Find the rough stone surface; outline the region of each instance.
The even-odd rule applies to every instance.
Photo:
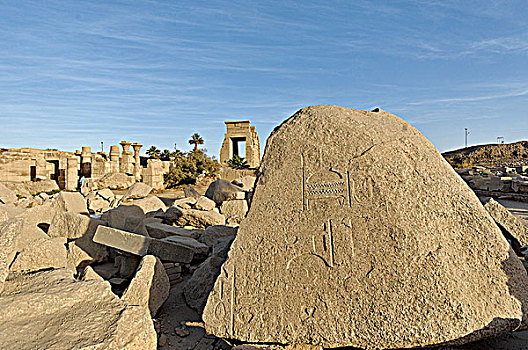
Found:
[[[209,211],[205,211],[193,209],[185,209],[176,206],[172,206],[165,212],[164,219],[164,223],[173,224],[179,226],[191,226],[199,229],[203,229],[213,225],[221,225],[225,224],[225,217],[214,210]]]
[[[94,189],[100,189],[111,188],[115,189],[120,188],[127,188],[134,184],[136,179],[132,176],[122,173],[112,173],[105,175],[101,178],[96,181],[93,185]]]
[[[169,279],[161,262],[158,258],[152,255],[146,255],[141,261],[135,276],[121,298],[132,305],[136,305],[143,306],[149,309],[151,316],[154,317],[158,310],[169,296],[170,286]]]
[[[43,204],[43,205],[28,209],[27,209],[16,216],[24,219],[23,227],[20,234],[17,236],[16,243],[20,250],[32,242],[39,239],[48,237],[47,234],[38,226],[43,224],[47,225],[51,225],[54,217],[62,210],[52,205],[51,201]]]
[[[53,198],[53,205],[59,210],[66,212],[70,212],[88,214],[87,204],[84,197],[81,193],[77,192],[61,192]]]
[[[99,226],[93,239],[94,242],[101,244],[133,254],[141,256],[148,254],[154,255],[165,261],[189,263],[193,260],[195,249],[188,246],[171,242],[161,240],[140,235],[108,227]]]
[[[207,298],[213,287],[217,277],[220,273],[220,268],[225,261],[232,241],[232,237],[223,237],[218,244],[214,247],[213,252],[209,258],[203,262],[193,274],[186,284],[183,290],[187,304],[201,314],[206,304]]]
[[[10,268],[10,272],[18,273],[23,272],[31,272],[53,268],[55,269],[68,267],[66,244],[66,238],[60,237],[53,238],[46,238],[35,241],[30,244],[18,253]]]
[[[499,203],[491,198],[483,205],[495,221],[495,222],[501,226],[517,239],[521,245],[521,246],[528,245],[528,228],[518,219]]]
[[[149,236],[145,225],[144,218],[139,216],[129,216],[125,218],[124,230],[126,231],[138,234],[145,236]]]
[[[123,196],[122,201],[124,201],[132,199],[138,199],[147,197],[152,190],[152,187],[148,185],[143,183],[139,182],[135,183],[129,188],[128,189]]]
[[[5,184],[0,183],[0,203],[7,204],[11,204],[16,202],[17,198],[16,193],[4,185]]]
[[[368,112],[333,106],[319,106],[302,109],[276,129],[269,138],[261,166],[250,212],[242,223],[206,305],[203,316],[207,331],[218,336],[252,342],[317,345],[327,347],[350,346],[365,348],[406,348],[450,342],[463,343],[503,333],[518,327],[528,310],[522,308],[522,301],[528,300],[527,274],[496,226],[475,195],[423,135],[404,121],[384,111]]]
[[[207,227],[198,240],[203,243],[211,247],[217,243],[219,239],[226,237],[233,237],[237,232],[238,228],[229,226],[221,225],[211,226]]]
[[[119,229],[126,230],[126,219],[131,216],[144,218],[145,216],[143,210],[137,206],[131,205],[121,205],[116,208],[106,212],[101,216],[101,220],[107,222],[108,226]]]
[[[211,183],[206,192],[205,197],[213,200],[217,205],[221,205],[225,200],[241,199],[245,199],[245,193],[242,188],[233,184],[228,181],[220,179]]]
[[[195,190],[192,186],[187,186],[189,187],[184,187],[183,190],[185,197],[196,198],[197,198],[201,197],[200,193]]]
[[[221,206],[220,209],[221,213],[225,216],[235,216],[244,217],[247,213],[248,209],[248,205],[246,200],[242,199],[240,200],[232,200],[224,201]]]
[[[0,204],[0,222],[6,221],[9,220],[9,216],[8,212],[4,207],[6,206],[2,204]]]
[[[210,247],[192,238],[177,235],[173,235],[162,239],[163,241],[173,243],[179,244],[193,249],[194,254],[198,259],[207,257]]]
[[[202,196],[197,198],[196,203],[193,205],[194,209],[202,210],[207,211],[212,210],[216,207],[216,203],[212,200],[206,197]]]
[[[189,229],[178,227],[156,222],[152,222],[154,223],[149,223],[145,225],[149,235],[154,238],[159,238],[159,239],[177,235],[178,236],[194,238],[198,238],[203,231],[194,229]]]
[[[2,336],[0,336],[0,349],[90,349],[146,349],[155,350],[157,346],[157,336],[148,311],[142,307],[128,305],[113,294],[108,283],[95,279],[83,281],[75,281],[70,270],[60,270],[44,271],[28,275],[22,275],[6,282],[4,293],[0,297],[0,327]]]
[[[0,294],[2,293],[4,282],[7,277],[9,273],[9,267],[16,255],[16,236],[19,235],[23,227],[23,219],[13,219],[0,223]]]
[[[123,203],[123,205],[128,206],[135,206],[139,208],[146,214],[157,212],[163,213],[167,208],[165,204],[158,197],[154,196],[149,196],[140,199],[136,199],[126,203]]]
[[[104,223],[103,221],[91,218],[87,215],[80,214],[73,212],[65,212],[63,213],[57,213],[52,220],[47,233],[49,237],[65,237],[71,239],[76,239],[87,235],[92,237],[98,226]]]
[[[232,181],[232,183],[240,187],[245,191],[249,191],[253,190],[256,179],[256,176],[246,175]]]

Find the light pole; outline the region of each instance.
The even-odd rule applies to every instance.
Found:
[[[468,142],[468,136],[470,133],[470,131],[468,131],[468,128],[465,128],[465,148],[467,148]]]

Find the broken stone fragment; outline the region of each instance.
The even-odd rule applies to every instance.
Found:
[[[122,204],[122,206],[134,206],[140,208],[145,215],[162,214],[167,209],[166,205],[156,196],[149,196],[139,199],[135,199],[131,201]]]
[[[80,214],[73,212],[65,212],[63,213],[57,213],[52,220],[47,233],[51,237],[65,237],[69,239],[76,239],[85,236],[93,237],[93,235],[98,226],[104,223],[104,222],[98,219],[94,219],[86,215]]]
[[[154,223],[149,223],[145,225],[149,235],[152,237],[162,239],[160,238],[165,238],[171,236],[176,236],[174,235],[193,238],[198,238],[203,231],[195,229],[188,229],[180,227],[177,227],[156,222],[152,222]]]
[[[74,280],[71,271],[66,269],[59,269],[18,276],[6,282],[4,293],[0,297],[0,328],[2,332],[0,343],[0,349],[89,349],[144,349],[155,350],[157,346],[157,338],[149,312],[143,307],[128,305],[113,294],[108,283],[97,279],[78,281]]]
[[[31,272],[49,269],[55,269],[68,267],[67,253],[66,248],[66,238],[62,237],[57,237],[53,238],[46,238],[35,241],[28,245],[21,251],[17,255],[10,267],[10,272],[16,273],[25,272]]]
[[[244,190],[247,191],[251,191],[253,190],[256,178],[255,176],[247,175],[246,175],[232,181],[233,184],[240,187]]]
[[[203,243],[212,248],[221,238],[226,237],[234,237],[238,229],[239,228],[229,226],[221,225],[211,226],[207,227],[198,240]]]
[[[225,200],[241,199],[245,199],[245,193],[242,188],[233,184],[228,181],[220,179],[211,183],[208,188],[205,194],[206,197],[213,200],[218,206],[222,204]]]
[[[184,187],[183,190],[185,197],[193,198],[197,198],[201,197],[200,193],[199,193],[191,186],[187,186],[189,187]]]
[[[499,203],[492,198],[490,198],[484,205],[484,206],[488,212],[498,225],[505,230],[519,241],[520,245],[523,246],[528,244],[528,228],[518,219]]]
[[[220,212],[225,216],[235,216],[244,217],[247,213],[248,209],[248,205],[246,200],[244,199],[241,199],[237,200],[232,200],[224,201],[221,206],[220,208]]]
[[[141,261],[134,277],[125,291],[121,299],[130,304],[146,307],[149,311],[153,318],[159,309],[169,296],[170,288],[169,278],[159,258],[152,255],[146,255]]]
[[[53,204],[52,205],[60,211],[65,212],[72,212],[77,213],[88,214],[88,211],[85,198],[78,192],[61,192],[52,199]]]
[[[180,245],[186,246],[193,249],[195,259],[202,259],[202,260],[206,258],[209,252],[210,248],[206,245],[190,237],[186,237],[177,235],[173,235],[162,239],[162,241],[179,244]]]
[[[106,212],[101,216],[101,220],[107,222],[108,226],[122,230],[126,230],[126,226],[125,222],[127,217],[131,216],[144,218],[145,216],[144,211],[140,208],[136,206],[130,205],[132,206],[121,205],[116,208]]]
[[[144,217],[136,216],[127,216],[125,220],[124,229],[124,231],[126,231],[138,234],[145,236],[149,236],[149,235],[145,226],[144,219]]]
[[[4,185],[5,184],[0,183],[0,204],[11,204],[16,203],[17,199],[16,193]]]
[[[148,237],[108,227],[99,226],[93,239],[97,243],[101,244],[133,254],[141,256],[148,254],[154,255],[165,261],[179,262],[186,263],[190,263],[193,259],[195,249],[185,245],[170,242]]]
[[[204,229],[209,226],[216,225],[221,225],[225,224],[225,217],[221,214],[214,210],[209,211],[205,211],[193,209],[186,209],[176,206],[171,206],[165,213],[163,217],[165,223],[180,226],[191,226],[200,229]]]
[[[134,183],[131,187],[130,186],[123,196],[121,200],[122,202],[133,199],[138,199],[147,197],[152,190],[152,187],[151,187],[146,184],[140,182],[136,182],[138,183]]]
[[[457,345],[508,332],[517,328],[528,315],[528,277],[521,263],[511,250],[498,227],[470,189],[428,140],[408,123],[390,113],[361,111],[334,106],[316,106],[302,109],[274,130],[268,140],[250,210],[239,230],[208,299],[203,315],[207,332],[220,337],[255,343],[302,344],[325,347],[351,347],[373,349],[409,348],[442,344]]]
[[[206,197],[202,196],[201,196],[197,198],[196,202],[193,206],[194,209],[206,211],[212,210],[216,207],[216,203],[212,200]]]
[[[23,228],[23,219],[19,218],[5,221],[0,223],[0,295],[2,292],[4,283],[9,273],[9,267],[15,257],[17,252],[16,247],[16,238],[20,233]]]

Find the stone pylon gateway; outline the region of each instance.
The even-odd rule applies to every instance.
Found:
[[[384,111],[368,112],[333,106],[318,106],[302,109],[276,129],[268,139],[249,215],[242,223],[206,305],[203,315],[207,331],[221,337],[256,343],[305,344],[330,347],[350,346],[373,349],[405,348],[450,343],[464,343],[515,329],[527,315],[528,277],[498,228],[476,197],[427,139],[414,128],[399,118]]]
[[[260,163],[260,143],[255,127],[250,125],[250,121],[246,120],[247,121],[227,121],[225,122],[227,130],[220,153],[220,163],[226,163],[236,155],[243,156],[251,168],[257,168]],[[243,146],[245,142],[245,150],[241,149]]]

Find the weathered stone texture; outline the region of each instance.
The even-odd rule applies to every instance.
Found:
[[[146,255],[142,260],[135,275],[130,284],[124,293],[121,299],[131,304],[146,307],[150,312],[151,316],[154,317],[158,310],[169,296],[170,286],[169,279],[161,262],[158,258],[152,255]]]
[[[11,204],[16,202],[17,198],[16,193],[4,185],[5,184],[0,183],[0,204]]]
[[[517,239],[521,245],[521,246],[528,245],[528,228],[518,219],[499,203],[493,199],[491,197],[485,204],[484,206],[489,213],[495,221],[495,222],[501,226]]]
[[[224,201],[228,200],[241,199],[245,199],[245,193],[242,188],[233,184],[228,181],[221,179],[219,179],[210,184],[204,196],[213,200],[217,205],[221,205]]]
[[[276,129],[268,140],[250,211],[240,228],[205,308],[203,317],[208,331],[218,336],[252,342],[317,345],[326,347],[353,346],[363,348],[406,348],[450,342],[466,342],[516,329],[527,314],[520,304],[528,299],[528,284],[526,272],[475,195],[423,135],[404,121],[384,111],[368,112],[333,106],[318,106],[302,109]]]
[[[23,219],[13,219],[0,223],[0,294],[2,293],[4,282],[7,277],[9,273],[9,267],[16,255],[16,236],[19,235],[23,227]]]

